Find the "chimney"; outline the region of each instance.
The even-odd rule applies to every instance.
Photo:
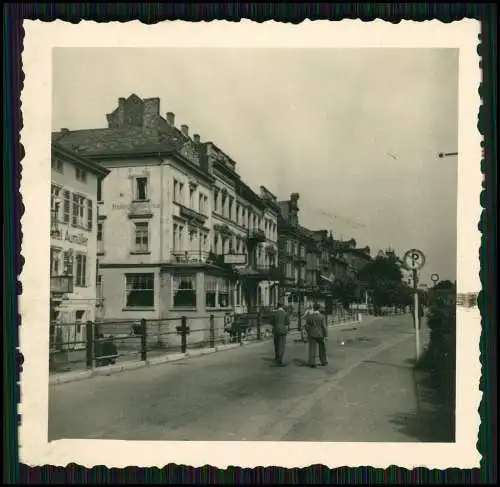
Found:
[[[201,142],[201,138],[199,134],[194,134],[193,137],[194,142],[197,144],[199,144]]]
[[[181,130],[182,134],[186,137],[189,137],[189,129],[188,125],[184,124],[182,125],[181,126]]]
[[[167,112],[166,117],[167,122],[171,127],[175,126],[175,114],[172,112]]]
[[[69,133],[69,129],[67,128],[61,128],[60,132],[65,134]]]
[[[160,112],[160,99],[157,97],[153,98],[143,99],[143,127],[148,128],[152,127],[155,123]]]
[[[122,97],[121,96],[118,100],[119,104],[117,105],[121,108],[124,107],[126,99]]]

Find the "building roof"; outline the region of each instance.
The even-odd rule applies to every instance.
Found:
[[[105,177],[110,171],[101,165],[78,154],[64,147],[56,142],[52,142],[51,147],[53,155],[69,161],[78,166],[83,167],[87,170],[101,177]]]

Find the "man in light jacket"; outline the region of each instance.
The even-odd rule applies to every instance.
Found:
[[[313,311],[312,306],[308,305],[304,313],[303,317],[303,321],[301,329],[301,341],[305,343],[309,342],[308,341],[308,338],[306,330],[306,326],[307,318]]]
[[[288,313],[284,309],[282,303],[278,303],[278,307],[273,314],[272,319],[272,325],[274,341],[275,361],[277,365],[283,365],[283,360],[286,344],[286,337],[289,330],[289,326],[290,322]]]
[[[320,305],[316,302],[313,307],[313,312],[308,315],[306,319],[306,331],[308,336],[309,346],[308,362],[310,367],[315,368],[316,366],[316,349],[319,348],[319,358],[322,366],[326,366],[328,363],[326,355],[326,346],[325,342],[328,337],[328,330],[326,317],[320,311]]]

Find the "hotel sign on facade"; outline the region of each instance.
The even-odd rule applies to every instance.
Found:
[[[64,231],[60,231],[52,232],[51,238],[54,240],[65,241],[75,244],[86,246],[88,245],[88,238],[83,232],[71,233],[68,228]]]

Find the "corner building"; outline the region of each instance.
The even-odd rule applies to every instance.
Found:
[[[51,217],[50,240],[50,319],[51,323],[50,332],[51,345],[59,334],[59,340],[67,344],[77,342],[82,346],[85,336],[85,322],[94,320],[98,298],[96,287],[97,261],[96,257],[97,243],[97,210],[98,188],[109,171],[98,164],[80,156],[60,145],[56,139],[51,146]],[[72,344],[63,348],[82,348]],[[74,326],[59,326],[57,325],[72,324]]]
[[[199,135],[190,136],[188,125],[176,126],[174,113],[168,112],[164,118],[160,114],[160,100],[156,98],[144,99],[131,95],[128,99],[120,98],[118,106],[108,117],[108,127],[94,130],[62,131],[60,141],[111,171],[102,186],[98,225],[99,291],[102,297],[100,314],[104,320],[153,320],[149,335],[174,331],[180,321],[164,321],[186,315],[192,332],[189,339],[196,341],[207,338],[208,330],[207,316],[214,313],[217,329],[222,329],[226,314],[234,311],[237,302],[244,302],[238,291],[238,272],[224,254],[246,253],[247,234],[241,212],[237,217],[239,182],[232,162],[228,166],[211,143],[202,143]],[[176,342],[180,338],[174,334],[166,336],[168,342]],[[222,195],[215,198],[217,187]],[[227,197],[222,198],[223,189]]]

